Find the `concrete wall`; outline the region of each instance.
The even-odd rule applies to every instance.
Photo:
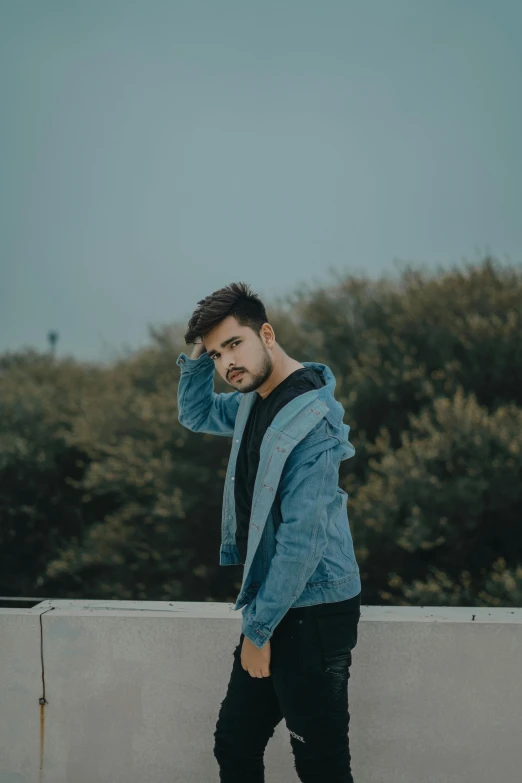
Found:
[[[215,723],[231,670],[233,650],[240,638],[241,616],[230,604],[53,600],[43,602],[30,609],[0,609],[0,783],[217,783],[219,776],[213,753]],[[355,783],[514,783],[522,778],[522,610],[474,608],[363,607],[349,684],[351,748]],[[287,728],[282,720],[269,743],[265,756],[267,783],[297,782]],[[38,704],[43,694],[42,654],[46,704]]]

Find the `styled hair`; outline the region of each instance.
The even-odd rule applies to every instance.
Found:
[[[246,283],[239,282],[231,284],[214,292],[198,302],[198,306],[191,317],[184,338],[187,344],[195,342],[197,338],[202,338],[228,316],[233,316],[240,325],[249,327],[259,335],[262,325],[268,321],[266,310],[258,296],[252,292]]]

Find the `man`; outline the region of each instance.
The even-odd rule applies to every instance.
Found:
[[[220,565],[244,564],[242,587],[234,608],[246,607],[227,692],[216,725],[214,750],[223,783],[261,783],[264,779],[264,749],[283,716],[290,733],[296,771],[301,782],[353,783],[348,737],[348,681],[360,614],[361,584],[347,514],[347,493],[338,487],[339,462],[356,453],[348,438],[349,426],[343,423],[344,408],[334,399],[335,379],[327,365],[291,359],[277,342],[262,302],[244,283],[234,283],[201,300],[189,322],[184,341],[196,345],[190,358],[182,352],[176,361],[181,371],[178,390],[178,421],[192,431],[232,437],[232,448],[224,488]],[[215,370],[235,391],[219,395],[212,390]]]

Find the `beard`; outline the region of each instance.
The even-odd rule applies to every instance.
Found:
[[[260,365],[255,372],[249,372],[248,375],[244,374],[242,378],[237,383],[236,390],[242,393],[248,393],[256,390],[269,378],[273,370],[273,364],[270,354],[264,345],[262,345],[263,356]],[[236,382],[232,381],[232,385]]]

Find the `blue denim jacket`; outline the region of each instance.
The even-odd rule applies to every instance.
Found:
[[[361,585],[347,513],[348,494],[338,487],[339,462],[355,455],[355,449],[348,439],[350,427],[343,423],[344,409],[334,397],[336,379],[327,365],[313,362],[300,362],[322,374],[327,385],[300,395],[289,402],[279,411],[266,431],[260,449],[260,459],[254,489],[242,585],[234,609],[245,607],[242,618],[242,631],[259,649],[270,639],[276,627],[290,608],[345,600],[361,593]],[[236,565],[242,562],[235,542],[236,526],[234,484],[235,467],[242,435],[257,391],[246,393],[236,391],[218,394],[214,390],[214,361],[205,353],[195,360],[181,352],[176,362],[181,371],[178,389],[178,421],[191,431],[227,436],[233,439],[225,481],[222,511],[222,531],[219,565]]]

